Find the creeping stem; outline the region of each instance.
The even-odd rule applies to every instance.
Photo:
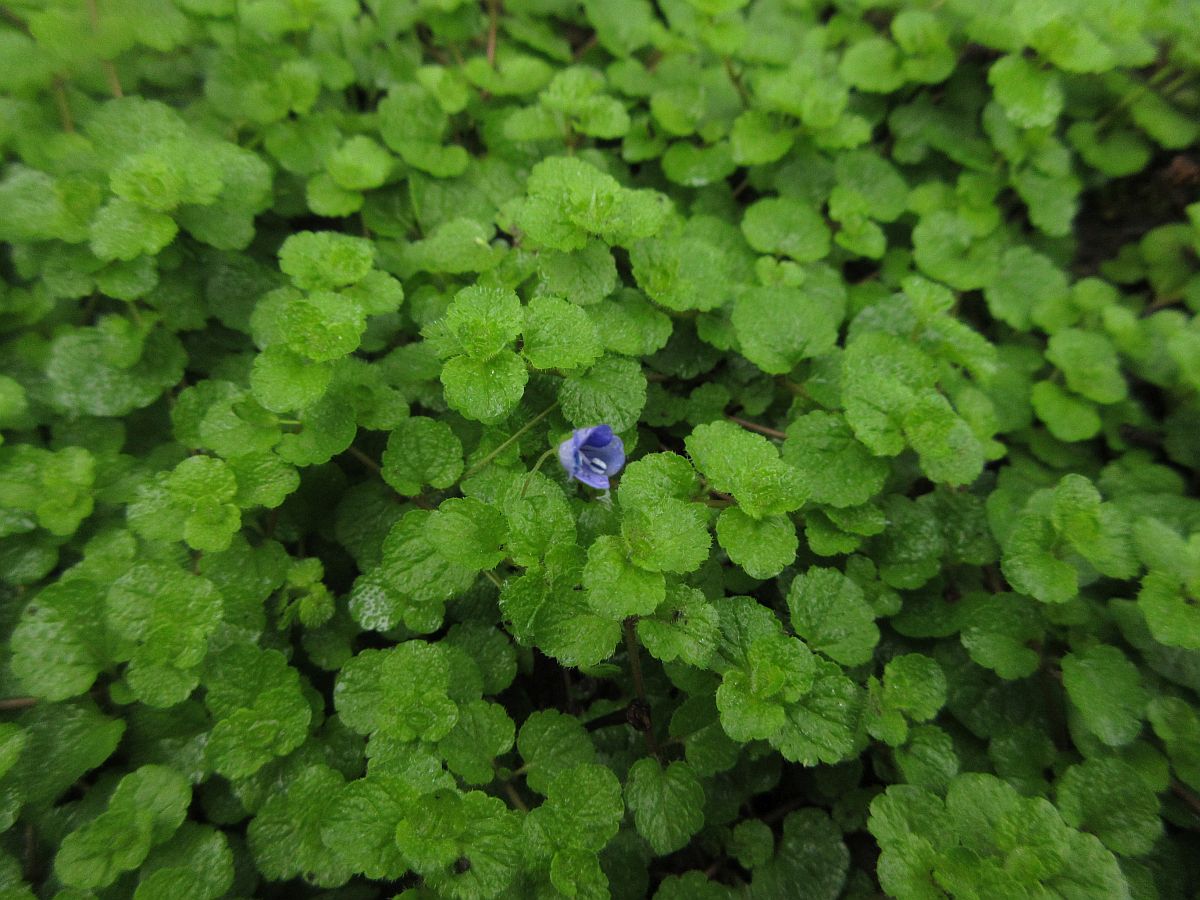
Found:
[[[635,630],[635,618],[631,617],[625,620],[623,624],[624,639],[629,661],[631,676],[637,697],[637,703],[641,715],[635,716],[631,714],[629,718],[631,724],[643,731],[649,753],[657,759],[661,759],[655,736],[640,663],[640,649]]]
[[[464,473],[463,480],[477,473],[484,468],[501,453],[539,422],[551,413],[557,405],[556,401],[539,413]]]

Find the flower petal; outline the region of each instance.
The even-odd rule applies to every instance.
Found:
[[[611,427],[605,424],[601,424],[590,429],[591,433],[585,442],[584,446],[592,448],[601,448],[606,446],[613,440],[615,436]]]
[[[574,438],[569,438],[560,443],[557,453],[560,463],[564,469],[569,475],[573,476],[579,464],[579,456],[578,447],[574,442]]]
[[[616,474],[623,466],[625,462],[625,454],[623,444],[620,438],[614,435],[612,440],[602,447],[596,447],[592,445],[584,447],[582,451],[586,457],[599,459],[603,461],[610,476]]]
[[[609,489],[610,483],[607,474],[601,474],[591,471],[586,465],[581,467],[572,473],[572,477],[585,484],[591,487],[599,489]]]
[[[577,449],[585,445],[591,438],[593,434],[600,426],[591,426],[587,427],[575,429],[572,435],[571,442],[573,447]]]

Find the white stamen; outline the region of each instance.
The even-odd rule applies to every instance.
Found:
[[[607,465],[603,459],[593,457],[595,458],[587,458],[588,467],[594,472],[601,474],[605,473],[607,469]]]

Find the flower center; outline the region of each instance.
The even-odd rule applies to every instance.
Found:
[[[604,474],[607,469],[607,463],[602,459],[595,457],[590,457],[584,456],[584,459],[590,469],[597,474]]]

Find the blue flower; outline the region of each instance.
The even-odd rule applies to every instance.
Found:
[[[608,425],[598,425],[574,430],[573,435],[559,445],[558,454],[561,464],[571,477],[589,486],[600,489],[609,489],[609,476],[619,473],[625,462],[624,444]]]

